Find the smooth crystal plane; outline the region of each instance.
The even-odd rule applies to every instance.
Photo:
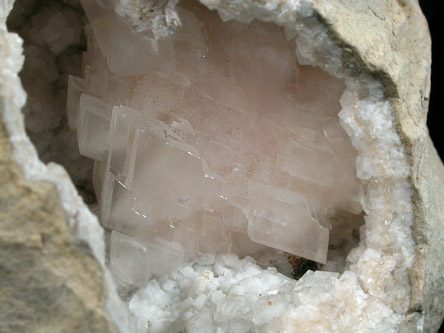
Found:
[[[294,41],[278,25],[255,21],[245,25],[234,21],[223,22],[217,14],[194,2],[185,1],[178,4],[175,31],[163,34],[130,26],[111,9],[98,5],[95,0],[81,0],[92,30],[83,62],[82,78],[69,77],[68,114],[70,127],[76,130],[81,154],[95,160],[93,181],[100,209],[101,223],[111,232],[110,249],[110,266],[123,282],[142,285],[152,276],[160,276],[201,255],[231,253],[265,262],[280,250],[322,263],[326,263],[329,244],[337,244],[352,237],[352,230],[360,227],[362,189],[356,177],[356,152],[339,122],[340,97],[345,88],[344,82],[316,68],[298,64]]]

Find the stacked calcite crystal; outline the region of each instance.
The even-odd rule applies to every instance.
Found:
[[[355,160],[357,155],[338,120],[339,100],[345,88],[344,82],[312,67],[299,66],[296,58],[294,41],[287,39],[282,29],[273,24],[254,21],[247,26],[233,21],[223,22],[216,14],[195,3],[181,2],[174,15],[163,17],[165,25],[173,25],[175,29],[162,31],[162,25],[155,31],[132,28],[110,8],[101,7],[93,0],[82,0],[92,30],[84,58],[82,78],[70,77],[68,96],[68,114],[70,126],[77,131],[80,153],[96,161],[93,180],[99,205],[101,223],[112,232],[110,243],[110,264],[119,279],[127,283],[142,285],[152,276],[164,275],[202,254],[231,253],[266,261],[277,251],[284,251],[322,263],[326,263],[328,244],[352,238],[352,230],[360,225],[362,190],[356,178]]]

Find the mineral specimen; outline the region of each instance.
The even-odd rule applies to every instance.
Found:
[[[271,247],[257,237],[240,250],[236,244],[246,244],[231,234],[208,245],[231,244],[231,254],[222,254],[227,248],[214,250],[173,235],[172,242],[161,229],[155,235],[124,231],[106,232],[107,254],[105,258],[103,230],[76,192],[67,174],[55,164],[42,165],[25,133],[20,109],[25,105],[25,94],[17,75],[22,66],[21,39],[5,30],[4,22],[14,1],[6,0],[0,4],[0,106],[2,112],[0,174],[1,222],[0,239],[0,331],[113,330],[111,318],[122,331],[217,332],[434,331],[441,321],[443,292],[442,225],[443,208],[439,204],[444,186],[444,170],[426,133],[425,122],[429,84],[429,43],[426,26],[415,1],[284,1],[201,0],[224,20],[194,2],[135,0],[98,1],[99,6],[87,8],[91,26],[86,21],[76,0],[53,1],[17,0],[8,25],[24,39],[26,62],[20,77],[29,96],[24,112],[29,135],[43,160],[62,162],[85,199],[88,195],[88,162],[77,153],[62,105],[70,73],[69,105],[71,126],[88,136],[79,136],[82,152],[96,159],[94,182],[99,201],[106,197],[107,178],[114,177],[118,186],[141,188],[139,177],[149,162],[124,159],[131,146],[120,143],[136,142],[135,133],[150,134],[161,156],[150,153],[166,170],[150,168],[161,175],[190,170],[187,162],[180,168],[161,159],[178,159],[175,152],[192,152],[184,159],[207,169],[210,183],[230,184],[222,196],[192,197],[193,206],[182,203],[181,210],[202,212],[200,221],[218,225],[217,203],[227,202],[246,216],[246,229],[234,231],[248,241],[251,216],[277,223],[287,213],[266,205],[246,215],[257,203],[278,201],[280,205],[290,204],[303,212],[305,208],[280,199],[300,196],[313,213],[312,221],[320,230],[329,229],[327,263],[315,272],[307,272],[297,282],[275,271],[293,274],[293,266],[282,267],[289,254],[277,253],[275,238]],[[274,162],[252,159],[242,174],[248,195],[239,203],[234,194],[240,178],[230,178],[230,167],[239,152],[232,143],[247,142],[240,148],[276,158]],[[148,217],[144,195],[134,202],[118,196],[109,210],[100,202],[103,224],[115,207],[130,207]],[[344,179],[335,176],[351,166],[357,191],[356,197],[342,187]],[[79,38],[79,21],[90,41],[81,78],[79,60],[86,38]],[[240,112],[246,121],[235,123],[243,136],[227,136],[227,123]],[[319,174],[311,157],[316,149],[327,165],[339,166]],[[152,106],[122,90],[132,83],[141,84],[137,96],[145,95]],[[343,142],[335,148],[356,156],[356,167],[334,149],[334,142]],[[163,186],[155,191],[139,190],[152,201],[155,193],[169,194]],[[197,141],[202,132],[210,149],[200,149]],[[304,164],[286,159],[293,151],[303,158]],[[189,222],[185,215],[176,215],[175,227]],[[250,251],[263,264],[259,267],[250,256],[238,259]],[[149,179],[151,183],[168,184],[168,178]],[[110,278],[109,267],[113,273],[122,303]],[[194,91],[203,101],[193,99],[184,91]],[[127,125],[135,132],[119,137]],[[258,129],[272,137],[264,137],[250,129]],[[273,193],[271,197],[259,197],[253,193]],[[132,214],[129,209],[118,209],[126,217]],[[183,178],[173,174],[171,185]],[[323,183],[333,175],[334,186]],[[226,152],[221,160],[212,151]],[[291,221],[293,226],[306,220],[300,218]],[[202,59],[194,55],[193,51],[203,51]],[[115,113],[125,122],[112,121]],[[359,244],[355,230],[365,220],[359,230]],[[186,118],[204,112],[204,117]],[[203,32],[203,38],[189,40]],[[184,94],[172,96],[179,88]],[[268,265],[264,259],[274,254]],[[91,66],[92,60],[104,67]],[[116,153],[111,165],[110,152]],[[162,197],[176,202],[174,196]],[[182,150],[190,145],[196,150]]]

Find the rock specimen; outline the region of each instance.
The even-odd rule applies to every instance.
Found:
[[[20,47],[13,35],[0,31],[2,58],[0,80],[3,119],[14,150],[6,150],[6,161],[16,160],[27,179],[56,183],[67,217],[58,216],[77,231],[78,247],[88,246],[103,270],[108,294],[107,312],[123,331],[296,331],[431,331],[437,328],[443,316],[438,304],[443,297],[442,223],[444,211],[437,203],[443,192],[444,171],[424,128],[429,86],[429,42],[425,25],[416,2],[393,2],[357,1],[344,3],[320,1],[272,2],[202,0],[209,9],[217,9],[219,17],[194,2],[106,1],[83,1],[91,25],[84,29],[90,37],[82,79],[71,77],[68,99],[69,124],[77,129],[81,153],[95,160],[94,180],[103,225],[114,230],[109,241],[110,265],[124,302],[118,300],[104,259],[102,234],[96,220],[77,196],[63,171],[52,165],[47,167],[38,162],[19,117],[24,102],[22,90],[17,80]],[[20,33],[61,62],[60,52],[76,41],[78,22],[65,8],[48,10],[26,1],[18,2],[23,14],[12,21],[22,28],[33,17],[31,29],[20,29]],[[317,272],[307,272],[298,282],[284,276],[271,267],[258,266],[251,257],[237,258],[249,254],[262,261],[264,251],[278,262],[280,254],[270,248],[287,251],[327,263]],[[38,106],[41,94],[29,92],[32,98],[26,108],[28,130],[42,133],[32,137],[42,154],[44,138],[59,138],[54,129],[67,123],[65,117],[51,116]],[[363,209],[365,224],[359,228],[360,244],[353,244],[353,230],[362,224]],[[5,322],[5,330],[27,328],[26,324]],[[1,7],[0,18],[3,23],[12,3],[7,2]],[[76,288],[80,299],[96,288],[91,284],[88,290]],[[81,312],[66,311],[66,316],[81,321]],[[26,88],[32,78],[25,68],[22,77]],[[102,281],[102,275],[92,269],[91,281]],[[41,122],[36,120],[36,109],[46,113]],[[19,211],[12,209],[6,221],[12,221]],[[74,151],[63,161],[78,160]],[[72,250],[61,247],[62,254],[69,257]],[[331,245],[327,256],[326,248],[328,232]],[[8,279],[8,287],[14,291],[14,280]],[[141,227],[141,223],[152,223],[150,230]],[[46,76],[44,82],[55,82],[53,76]],[[203,231],[193,223],[205,224]],[[63,140],[56,143],[63,152]],[[80,173],[72,169],[73,180]],[[44,84],[42,92],[54,85]],[[7,162],[5,170],[16,167]],[[105,328],[108,318],[100,321]]]

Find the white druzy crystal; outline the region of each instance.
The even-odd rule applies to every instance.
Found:
[[[254,260],[248,257],[240,261],[235,255],[205,257],[205,263],[199,263],[199,257],[194,265],[184,267],[158,280],[151,280],[146,287],[139,290],[131,299],[129,303],[129,308],[133,316],[131,322],[133,329],[143,331],[149,328],[151,332],[179,332],[184,326],[188,332],[212,332],[218,329],[225,332],[243,332],[256,331],[279,326],[281,316],[289,309],[290,305],[300,304],[300,300],[292,294],[297,286],[296,281],[283,276],[272,269],[264,270],[255,264]],[[332,280],[337,277],[338,273],[316,272],[312,280],[312,284],[320,277]],[[311,279],[313,274],[309,275]]]

